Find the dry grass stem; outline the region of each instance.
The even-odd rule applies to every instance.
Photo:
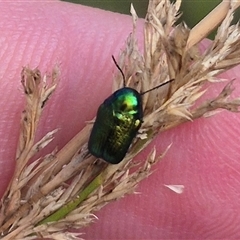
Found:
[[[131,161],[139,152],[147,146],[158,133],[187,121],[191,121],[202,116],[209,116],[220,109],[224,109],[234,112],[239,112],[240,98],[230,99],[233,89],[233,81],[228,82],[220,94],[209,100],[201,101],[201,97],[205,94],[209,86],[224,81],[216,75],[240,64],[240,30],[238,24],[230,26],[234,11],[239,5],[239,1],[225,1],[191,31],[185,24],[174,25],[180,15],[178,11],[181,3],[179,0],[174,4],[167,0],[150,0],[144,28],[145,43],[143,56],[138,49],[135,35],[137,16],[132,5],[131,10],[133,18],[133,32],[127,39],[125,49],[121,52],[118,62],[127,80],[127,85],[143,92],[171,79],[176,79],[160,89],[146,93],[143,98],[144,122],[129,151],[123,161],[116,165],[111,165],[90,155],[86,147],[92,124],[89,124],[70,141],[64,148],[57,152],[53,152],[32,163],[28,161],[52,140],[57,130],[51,131],[39,141],[36,141],[35,135],[41,113],[46,102],[55,89],[58,71],[54,70],[51,77],[42,76],[39,70],[32,70],[24,68],[22,74],[22,82],[26,98],[26,105],[21,122],[21,131],[16,158],[16,170],[7,190],[1,201],[0,222],[0,233],[4,239],[34,239],[36,235],[53,239],[75,239],[80,235],[68,232],[69,228],[79,228],[88,224],[96,218],[93,213],[112,201],[120,198],[129,193],[133,193],[139,182],[150,174],[152,166],[164,156],[156,157],[157,152],[154,148],[145,161],[141,162]],[[197,43],[221,22],[216,37],[203,54],[198,51]],[[114,90],[122,87],[122,75],[118,72],[114,79]],[[178,193],[183,192],[183,186],[171,186],[167,187]],[[215,20],[209,24],[209,16]]]
[[[207,37],[212,30],[216,28],[226,17],[226,16],[230,9],[233,11],[237,9],[240,5],[240,1],[238,0],[236,1],[226,0],[224,1],[223,1],[214,9],[192,29],[188,40],[187,47],[188,48],[190,48],[201,40]]]

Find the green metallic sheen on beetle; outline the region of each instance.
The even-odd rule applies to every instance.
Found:
[[[128,87],[124,87],[116,91],[103,102],[100,106],[98,110],[96,118],[89,140],[88,145],[88,149],[90,153],[96,157],[103,159],[109,163],[113,164],[117,164],[122,161],[126,154],[132,142],[138,131],[141,126],[143,117],[142,100],[140,93],[133,89]]]

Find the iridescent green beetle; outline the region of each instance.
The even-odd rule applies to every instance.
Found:
[[[142,95],[148,92],[158,88],[174,80],[168,81],[142,93],[137,92],[135,89],[131,88],[125,86],[125,77],[122,71],[118,65],[117,66],[116,60],[112,57],[114,62],[121,73],[123,77],[124,83],[124,87],[116,91],[103,102],[98,109],[97,116],[91,132],[88,144],[88,149],[91,154],[97,158],[101,158],[107,162],[113,164],[117,164],[122,161],[126,154],[143,121]]]

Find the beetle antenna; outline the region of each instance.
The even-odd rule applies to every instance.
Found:
[[[116,66],[121,73],[123,78],[123,87],[126,87],[126,81],[125,76],[122,70],[116,61],[113,55],[112,54],[112,58]]]
[[[175,80],[176,79],[172,79],[159,85],[155,87],[153,87],[153,88],[141,93],[140,94],[140,95],[144,95],[144,94],[156,89],[161,87]]]

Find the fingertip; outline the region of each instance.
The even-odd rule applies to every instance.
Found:
[[[3,171],[1,178],[7,179],[12,175],[15,159],[15,153],[18,140],[21,113],[24,108],[24,100],[21,83],[20,75],[23,66],[28,66],[33,69],[37,67],[44,74],[49,74],[56,65],[60,68],[60,75],[57,89],[48,102],[43,112],[38,129],[37,139],[43,137],[46,133],[55,129],[59,130],[47,151],[53,150],[57,145],[60,149],[78,132],[84,127],[87,121],[91,120],[100,104],[111,92],[113,75],[115,67],[111,59],[111,55],[117,56],[124,45],[127,37],[132,31],[132,21],[130,16],[123,15],[87,7],[56,1],[40,2],[9,2],[1,5],[0,14],[0,28],[2,41],[0,41],[1,57],[0,71],[2,82],[0,86],[1,98],[0,107],[4,110],[0,117],[2,123],[0,127],[1,138],[0,143],[2,150],[0,154],[0,159],[5,159],[1,163]],[[137,33],[140,44],[142,39],[141,23]]]

